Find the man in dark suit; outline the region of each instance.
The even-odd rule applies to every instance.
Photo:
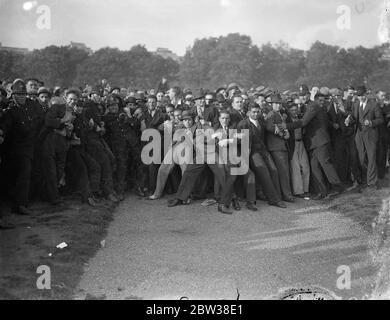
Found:
[[[386,167],[388,158],[389,140],[388,122],[389,120],[388,115],[389,117],[388,110],[388,101],[386,101],[386,92],[380,90],[376,95],[377,100],[381,111],[383,115],[384,121],[379,127],[378,125],[377,161],[378,173],[378,178],[381,179],[385,178],[386,172]]]
[[[346,125],[354,125],[356,134],[355,139],[356,144],[359,156],[359,160],[364,172],[363,177],[363,182],[367,183],[368,190],[372,190],[376,189],[377,178],[377,166],[376,159],[378,135],[378,128],[384,121],[382,112],[378,104],[375,100],[369,100],[366,95],[367,91],[365,87],[363,86],[357,88],[358,101],[353,104],[352,114],[346,121]]]
[[[267,150],[264,142],[265,124],[262,120],[259,120],[260,108],[257,104],[251,104],[249,107],[249,118],[241,121],[238,125],[238,130],[242,133],[249,135],[249,144],[250,148],[249,165],[251,169],[255,174],[257,179],[260,181],[263,191],[267,198],[270,205],[276,206],[282,208],[286,208],[286,205],[281,201],[281,197],[277,191],[275,186],[277,182],[274,176],[269,172],[278,172],[271,156]]]
[[[75,118],[73,115],[73,110],[78,100],[78,91],[69,90],[66,95],[66,102],[58,99],[58,101],[54,100],[51,107],[47,113],[45,119],[45,124],[41,132],[40,137],[42,145],[42,154],[41,158],[43,169],[43,175],[45,180],[47,196],[49,202],[54,205],[61,204],[60,195],[58,190],[60,181],[63,177],[64,173],[68,148],[68,143],[67,139],[73,129],[73,125],[72,123]]]
[[[348,116],[349,112],[346,106],[347,102],[343,101],[342,97],[342,93],[340,89],[335,88],[330,90],[331,97],[328,112],[330,123],[331,144],[332,146],[334,165],[337,173],[340,179],[344,184],[349,185],[352,183],[352,176],[357,184],[360,180],[359,163],[354,138],[354,128],[345,126],[345,121]]]
[[[331,158],[329,127],[329,119],[324,104],[324,96],[318,91],[314,97],[315,101],[311,101],[307,104],[305,113],[301,120],[292,123],[282,124],[281,128],[294,129],[301,127],[305,127],[305,132],[304,139],[305,145],[310,154],[310,161],[313,179],[319,192],[317,196],[312,199],[319,200],[325,198],[328,194],[327,187],[322,172],[322,170],[325,174],[329,183],[335,188],[334,194],[342,193],[345,189],[344,185],[341,182],[332,163]],[[309,100],[310,93],[307,93],[307,100]]]
[[[289,160],[294,152],[289,144],[293,137],[293,134],[286,129],[280,131],[278,125],[284,122],[291,122],[291,118],[286,114],[282,116],[281,112],[282,104],[282,100],[279,94],[273,94],[271,97],[271,102],[273,109],[267,116],[266,125],[267,132],[266,139],[266,143],[274,161],[278,171],[279,185],[283,200],[287,202],[294,202],[291,189]]]
[[[153,95],[149,95],[147,99],[147,110],[144,114],[141,123],[143,123],[144,130],[147,129],[153,129],[158,130],[159,126],[167,120],[167,116],[159,109],[157,109],[157,97]],[[144,176],[147,181],[144,181],[143,186],[144,184],[144,191],[147,191],[149,197],[154,193],[156,186],[157,177],[159,166],[159,164],[152,163],[148,165],[144,165],[144,170],[145,176]],[[160,146],[163,148],[163,145]]]
[[[230,111],[230,116],[231,120],[230,121],[233,126],[237,127],[238,123],[245,119],[246,115],[243,108],[244,107],[242,95],[234,95],[232,99],[231,105],[228,109],[229,113]]]
[[[256,202],[256,190],[259,195],[258,199],[264,198],[261,188],[260,183],[255,183],[256,179],[254,173],[250,168],[245,175],[237,177],[235,184],[235,189],[237,194],[244,196],[244,189],[247,202],[247,208],[250,208],[251,211],[255,211],[253,206],[249,205]],[[243,97],[239,94],[235,94],[232,98],[231,102],[227,109],[230,114],[230,124],[235,130],[241,121],[248,117],[244,111]]]
[[[231,158],[232,155],[241,156],[238,149],[238,141],[242,134],[234,133],[234,131],[229,131],[236,129],[236,126],[230,124],[230,113],[226,110],[220,110],[219,125],[214,127],[216,140],[216,145],[219,155],[219,165],[225,169],[225,185],[221,186],[222,192],[220,204],[218,210],[223,213],[230,212],[229,206],[232,202],[233,208],[237,211],[241,210],[239,202],[235,194],[235,181],[239,176],[232,173],[233,168],[237,168],[239,164],[236,157],[236,159]],[[257,209],[254,204],[255,199],[252,200],[247,197],[247,202],[246,206],[248,210],[257,211]],[[254,188],[254,182],[251,186]],[[235,150],[231,148],[237,148]],[[255,190],[252,191],[254,194]]]
[[[203,126],[205,123],[209,126],[213,127],[219,124],[218,118],[219,114],[217,107],[213,105],[214,97],[212,93],[203,94],[202,90],[197,90],[194,97],[195,105],[190,109],[193,114],[196,115],[197,120],[201,122]]]
[[[211,169],[220,185],[225,185],[225,173],[224,168],[218,165],[217,155],[214,150],[208,150],[207,146],[214,142],[211,136],[205,132],[207,129],[211,130],[212,128],[206,125],[202,125],[201,123],[196,123],[191,128],[186,130],[190,136],[189,140],[193,141],[192,146],[194,153],[193,161],[189,163],[185,172],[184,173],[177,192],[175,198],[168,202],[168,207],[174,207],[179,205],[188,204],[190,195],[194,188],[197,180],[207,166]],[[182,117],[183,124],[187,121],[193,121],[193,116],[189,111],[184,111]],[[194,154],[200,152],[204,155],[204,161],[200,162],[196,162],[197,155]],[[222,213],[230,214],[232,213],[228,210]],[[204,144],[199,143],[202,140]],[[217,194],[217,200],[220,200]]]

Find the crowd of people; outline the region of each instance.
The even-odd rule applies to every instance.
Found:
[[[382,91],[374,91],[364,86],[341,88],[311,87],[302,84],[296,92],[288,91],[283,92],[263,86],[246,90],[235,83],[213,90],[170,87],[164,77],[157,87],[147,90],[113,87],[104,79],[96,85],[82,88],[47,88],[42,81],[32,79],[19,79],[0,85],[0,192],[2,203],[10,203],[15,214],[28,215],[33,214],[29,206],[33,201],[44,201],[59,207],[63,206],[62,195],[77,192],[81,201],[91,206],[100,206],[103,200],[115,202],[122,201],[129,190],[148,200],[156,200],[167,194],[175,194],[167,206],[189,205],[195,199],[210,199],[207,204],[218,203],[218,212],[229,215],[241,209],[240,203],[244,202],[248,210],[257,211],[257,200],[267,201],[269,205],[285,208],[297,198],[325,199],[355,188],[361,192],[376,190],[378,180],[385,177],[388,164],[390,104],[390,95]],[[230,170],[238,165],[233,161],[220,162],[217,154],[202,163],[183,163],[178,160],[185,144],[195,139],[201,128],[214,131],[212,138],[218,150],[228,149],[245,137],[249,139],[248,168],[243,174],[236,175]],[[158,161],[146,165],[141,156],[143,148],[149,142],[141,140],[142,132],[148,129],[158,130],[162,136],[182,130],[192,138],[174,142],[169,147],[162,145]],[[12,228],[0,215],[0,228]],[[236,133],[232,136],[228,133],[234,129]],[[195,152],[196,147],[193,143],[190,147]]]

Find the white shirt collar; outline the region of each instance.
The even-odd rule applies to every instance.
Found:
[[[259,127],[259,122],[257,120],[253,120],[253,119],[249,117],[250,122],[256,126],[257,127]]]

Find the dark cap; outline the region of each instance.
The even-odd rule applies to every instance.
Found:
[[[95,86],[96,87],[92,87],[91,92],[90,90],[89,94],[96,94],[100,95],[101,93],[101,92],[100,88],[99,88]]]
[[[221,91],[225,90],[226,92],[226,88],[225,87],[221,87],[219,88],[214,92],[217,94]]]
[[[280,95],[281,94],[272,94],[271,97],[271,101],[269,102],[273,103],[277,103],[281,104],[282,103],[282,99]]]
[[[227,91],[229,91],[233,89],[238,90],[239,90],[239,86],[235,83],[230,83],[232,84],[229,84],[226,90]]]
[[[186,110],[182,112],[182,120],[188,119],[192,119],[194,118],[194,114],[189,110]]]
[[[357,87],[356,91],[356,95],[359,96],[364,96],[367,92],[367,90],[365,86],[363,85],[358,87]]]
[[[267,88],[263,86],[260,86],[255,89],[256,91],[256,92],[260,93],[265,89]]]
[[[16,79],[13,83],[11,87],[12,93],[13,94],[22,94],[26,95],[27,93],[26,86],[25,82],[21,79]]]
[[[217,102],[220,103],[224,103],[226,100],[225,96],[221,94],[217,94],[216,99]]]
[[[193,100],[196,100],[203,99],[205,95],[204,92],[204,91],[201,87],[200,89],[196,89],[193,94]]]
[[[38,95],[43,94],[49,94],[47,95],[51,96],[51,93],[49,89],[45,87],[40,87],[38,91]]]
[[[77,88],[70,88],[66,90],[65,94],[66,96],[70,94],[74,94],[79,98],[81,95],[81,93],[79,89]]]
[[[302,84],[299,88],[299,92],[298,92],[300,96],[306,95],[311,93],[310,92],[310,91],[307,85],[306,84]]]
[[[126,103],[130,103],[135,104],[137,103],[137,101],[135,97],[130,97],[132,96],[128,97],[126,100]]]
[[[186,88],[183,90],[183,94],[184,96],[189,95],[191,94],[192,96],[192,90],[190,88]]]
[[[147,99],[155,99],[153,100],[157,101],[157,99],[156,95],[149,95],[148,94]]]

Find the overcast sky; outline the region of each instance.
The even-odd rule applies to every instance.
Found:
[[[229,33],[237,32],[251,36],[254,44],[260,45],[267,42],[275,43],[281,40],[288,42],[292,47],[306,49],[316,40],[345,47],[361,45],[369,47],[379,43],[378,30],[380,23],[380,15],[384,7],[384,0],[167,0],[35,0],[35,8],[24,4],[28,1],[16,0],[0,0],[0,42],[5,46],[26,47],[30,49],[44,47],[48,45],[67,45],[70,41],[83,42],[94,50],[107,46],[128,50],[135,44],[144,44],[148,50],[154,50],[158,47],[166,47],[183,56],[187,47],[192,45],[196,38],[225,35]],[[351,9],[351,30],[341,30],[337,29],[337,8],[341,5],[349,5]],[[39,16],[36,12],[40,5],[48,5],[51,11],[51,30],[40,30],[36,25]]]

